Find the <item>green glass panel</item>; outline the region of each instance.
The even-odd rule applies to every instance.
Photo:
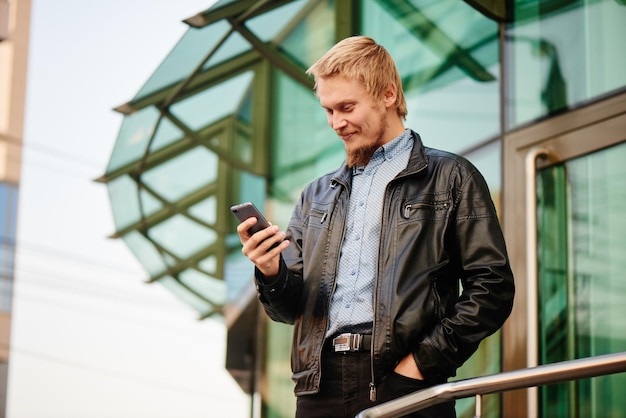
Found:
[[[491,192],[491,196],[499,213],[501,208],[502,176],[502,164],[501,141],[495,141],[464,155],[478,168],[485,179]]]
[[[124,236],[122,238],[130,250],[150,275],[151,277],[157,275],[165,270],[166,266],[159,252],[150,241],[145,238],[142,234],[136,231],[132,231]]]
[[[462,367],[458,369],[456,377],[450,380],[454,381],[501,373],[501,332],[499,331],[482,341],[478,351],[464,363]],[[500,416],[501,402],[499,393],[491,395],[483,396],[482,403],[482,418],[494,418]],[[475,411],[476,399],[472,397],[456,400],[455,408],[457,413],[457,418],[475,418]]]
[[[162,197],[171,202],[175,202],[183,197],[212,183],[217,179],[217,166],[218,158],[214,153],[203,147],[196,147],[189,151],[175,157],[160,165],[156,166],[145,172],[142,176],[142,181],[149,187]]]
[[[253,114],[252,109],[253,98],[252,96],[253,90],[250,90],[245,96],[237,115],[237,120],[233,122],[234,124],[234,134],[233,143],[229,147],[229,152],[238,157],[240,161],[246,164],[254,164],[255,162],[253,137],[252,132],[254,128],[252,121]]]
[[[196,270],[189,269],[180,273],[179,280],[186,286],[191,289],[196,293],[215,304],[221,305],[225,302],[226,294],[226,287],[225,282],[216,279]]]
[[[299,16],[300,20],[293,28],[289,34],[280,44],[280,49],[298,63],[305,69],[311,65],[325,53],[335,43],[335,24],[334,1],[325,0],[319,1],[303,16]],[[307,7],[311,7],[310,3]]]
[[[539,275],[540,361],[546,363],[626,351],[626,305],[622,302],[626,297],[623,276],[626,266],[626,241],[624,233],[626,229],[626,190],[623,186],[623,180],[626,176],[626,166],[622,163],[626,157],[626,143],[542,170],[537,174]],[[626,385],[626,373],[547,386],[541,390],[541,416],[619,417],[626,409],[626,399],[623,395],[623,389]]]
[[[171,121],[167,117],[163,117],[160,121],[155,135],[151,145],[150,146],[150,152],[154,152],[163,148],[166,146],[171,144],[177,140],[183,139],[184,134],[179,127],[178,127]]]
[[[499,131],[499,80],[498,25],[465,3],[454,0],[431,1],[427,0],[415,0],[410,2],[363,0],[362,34],[371,36],[388,49],[395,60],[402,78],[408,107],[407,126],[418,131],[426,145],[461,153],[488,138],[496,136]]]
[[[170,276],[166,276],[157,281],[158,282],[180,299],[184,303],[190,306],[202,315],[213,312],[211,304],[185,287],[182,283]]]
[[[237,32],[233,32],[221,46],[212,55],[203,66],[203,70],[218,66],[220,64],[234,57],[252,49],[252,48],[246,39]]]
[[[239,246],[227,255],[225,262],[225,269],[224,276],[227,289],[226,302],[234,302],[240,299],[242,294],[247,287],[251,285],[253,281],[254,267],[250,260],[241,253],[241,243]],[[232,241],[238,240],[238,236],[233,233],[230,237]]]
[[[201,270],[210,274],[214,274],[217,268],[217,257],[213,256],[211,256],[204,259],[198,263],[198,266]]]
[[[237,112],[254,77],[253,71],[248,71],[190,97],[171,106],[170,110],[173,114],[190,128],[195,131],[205,127],[212,123],[221,119],[226,116]]]
[[[124,117],[106,172],[108,174],[126,165],[137,161],[144,157],[155,127],[157,130],[149,150],[153,152],[183,137],[182,131],[166,118],[159,120],[160,114],[156,108],[150,106],[132,114]]]
[[[230,4],[233,3],[235,3],[241,0],[220,0],[208,10],[215,10]]]
[[[197,66],[205,59],[208,54],[217,44],[220,40],[230,29],[230,25],[225,21],[220,21],[199,29],[191,27],[186,31],[184,35],[136,95],[133,100],[137,100],[154,93],[183,80],[190,75]]]
[[[321,107],[317,98],[312,92],[281,73],[276,73],[275,82],[275,100],[276,106],[274,126],[274,150],[273,166],[274,180],[271,195],[280,200],[287,200],[292,203],[296,201],[303,186],[316,177],[338,167],[345,157],[343,144],[334,132],[328,125],[325,113]]]
[[[106,172],[108,174],[124,166],[140,159],[145,153],[151,137],[160,116],[159,110],[151,106],[124,117],[109,162]]]
[[[190,214],[206,222],[211,225],[215,225],[217,218],[217,199],[214,195],[190,207],[189,210]]]
[[[217,235],[214,231],[201,226],[183,215],[175,215],[152,227],[148,232],[149,237],[175,256],[180,259],[185,259],[190,257],[199,251],[211,245],[215,242]]]
[[[141,212],[144,217],[150,216],[159,210],[163,208],[163,203],[148,192],[144,188],[140,192]]]
[[[259,208],[264,208],[266,196],[266,180],[264,177],[258,176],[245,172],[238,172],[237,176],[239,177],[238,192],[234,195],[237,200],[235,203],[241,203],[247,201],[251,201]],[[232,219],[235,220],[234,216]]]
[[[266,364],[265,368],[267,385],[273,389],[267,392],[265,413],[267,418],[280,418],[293,417],[295,412],[296,399],[293,395],[293,381],[291,380],[290,357],[290,343],[292,339],[293,327],[285,324],[270,321],[266,329],[267,330],[266,339],[267,344],[265,348],[266,356]]]
[[[516,21],[507,26],[506,33],[506,115],[506,128],[511,129],[520,125],[573,107],[626,86],[626,58],[623,42],[626,37],[626,6],[623,1],[599,0],[548,2],[517,0],[514,4]]]
[[[128,174],[117,178],[107,183],[114,221],[117,229],[122,229],[139,221],[142,215],[147,216],[162,208],[162,203],[144,191],[141,192],[141,206],[139,205],[137,184]]]
[[[307,4],[308,0],[299,0],[290,2],[283,6],[262,14],[246,21],[246,26],[260,39],[265,42],[273,41],[279,33],[287,26],[292,24],[292,20],[300,13],[303,7]]]

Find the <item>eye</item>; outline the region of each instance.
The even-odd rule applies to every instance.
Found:
[[[333,110],[328,108],[325,108],[325,110],[327,114],[328,116],[329,114],[329,116],[333,114]]]

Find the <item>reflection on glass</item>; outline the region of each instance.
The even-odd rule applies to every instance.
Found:
[[[462,153],[479,143],[498,134],[499,130],[499,80],[498,25],[465,3],[454,0],[436,1],[417,0],[402,3],[406,6],[400,9],[396,1],[363,0],[362,33],[371,36],[387,48],[396,61],[403,81],[408,108],[407,126],[417,130],[426,145],[458,153]]]
[[[515,22],[506,26],[505,65],[507,83],[505,100],[507,129],[562,111],[626,86],[626,58],[623,42],[626,37],[626,7],[622,2],[613,0],[548,2],[516,0],[514,4]]]

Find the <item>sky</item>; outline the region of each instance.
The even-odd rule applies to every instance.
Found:
[[[213,0],[118,0],[96,1],[74,0],[32,0],[31,30],[23,156],[18,215],[17,246],[7,407],[7,418],[193,418],[197,417],[240,418],[250,416],[248,399],[224,368],[226,334],[224,324],[213,320],[197,321],[197,313],[158,284],[146,285],[147,275],[122,241],[107,238],[115,230],[105,185],[93,181],[104,173],[123,117],[111,109],[131,99],[185,32],[183,19],[208,8]]]

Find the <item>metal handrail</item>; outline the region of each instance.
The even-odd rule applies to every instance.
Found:
[[[359,413],[356,418],[391,418],[400,416],[413,412],[444,402],[473,396],[477,397],[477,405],[476,418],[481,416],[482,395],[538,386],[617,373],[626,372],[626,352],[591,357],[561,362],[474,378],[451,382],[431,387],[367,409]]]

